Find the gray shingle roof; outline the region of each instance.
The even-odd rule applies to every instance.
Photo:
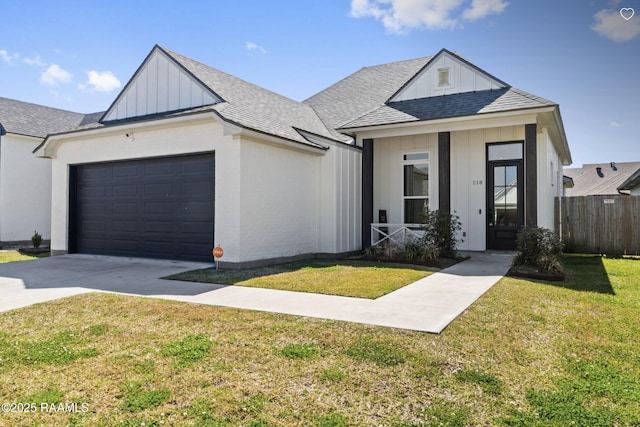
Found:
[[[315,112],[310,106],[293,100],[181,55],[161,47],[164,51],[221,98],[223,102],[216,104],[212,107],[223,119],[250,129],[310,145],[317,145],[304,138],[296,129],[304,130],[334,140],[336,134],[332,134]]]
[[[53,108],[6,98],[0,97],[0,123],[7,133],[11,133],[28,136],[43,138],[48,134],[66,131],[77,128],[86,119],[88,115]]]
[[[610,163],[594,164],[586,164],[581,168],[564,168],[563,174],[573,179],[574,184],[573,188],[566,188],[566,195],[570,197],[592,195],[617,195],[619,187],[635,173],[640,169],[640,162],[622,162],[620,163],[615,163],[615,171]],[[597,168],[601,168],[601,177],[598,173]]]
[[[314,109],[336,136],[345,137],[336,131],[344,124],[371,111],[380,107],[425,66],[434,56],[429,56],[363,68],[319,93],[303,101]]]
[[[530,94],[515,88],[508,87],[501,89],[471,92],[396,102],[387,103],[370,112],[363,115],[341,126],[342,129],[410,122],[456,117],[550,106],[557,105],[550,101]]]

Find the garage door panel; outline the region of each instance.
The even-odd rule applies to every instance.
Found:
[[[128,220],[130,221],[122,220],[118,220],[114,219],[112,222],[112,230],[113,232],[136,233],[138,229],[138,225],[136,220]]]
[[[113,166],[112,171],[112,178],[121,178],[138,177],[138,166],[134,164],[126,165],[128,164],[118,164]]]
[[[82,170],[80,177],[82,180],[87,181],[98,179],[105,179],[107,176],[107,169],[104,167],[89,168],[91,169]]]
[[[112,190],[112,196],[115,197],[138,196],[138,185],[134,183],[130,184],[123,184],[113,185]]]
[[[176,165],[170,161],[161,161],[146,165],[145,166],[144,174],[146,178],[150,178],[172,176],[175,174],[175,169]]]
[[[198,155],[157,159],[147,159],[101,164],[76,166],[74,171],[76,195],[72,207],[75,232],[69,233],[75,244],[69,244],[77,252],[172,259],[210,261],[214,227],[214,171],[215,162],[213,153]]]
[[[213,158],[209,159],[204,158],[198,159],[194,158],[186,161],[182,163],[182,174],[205,174],[214,169],[214,162]]]
[[[111,205],[111,211],[114,216],[119,215],[137,215],[139,211],[137,202],[113,202]]]

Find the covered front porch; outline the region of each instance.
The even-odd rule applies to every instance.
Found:
[[[405,128],[383,133],[380,137],[362,139],[363,154],[362,181],[362,231],[363,249],[388,242],[401,246],[422,236],[425,210],[438,210],[457,215],[462,225],[458,238],[462,240],[459,250],[482,251],[489,249],[514,249],[517,230],[525,225],[538,225],[538,146],[544,141],[545,131],[538,132],[535,116],[519,117],[517,124],[477,128],[435,132],[411,133]]]

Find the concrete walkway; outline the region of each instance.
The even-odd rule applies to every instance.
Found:
[[[470,259],[434,274],[375,300],[233,286],[226,286],[164,280],[159,278],[189,270],[210,267],[208,264],[81,255],[68,255],[31,261],[0,264],[0,312],[46,301],[92,291],[112,292],[196,303],[338,320],[435,333],[439,333],[452,321],[491,287],[508,271],[512,258],[511,254],[469,253]]]

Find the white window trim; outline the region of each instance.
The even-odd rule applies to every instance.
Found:
[[[402,223],[405,223],[405,199],[411,199],[415,200],[420,199],[426,199],[430,210],[431,208],[431,200],[433,192],[433,185],[431,161],[432,160],[431,151],[424,149],[417,149],[419,150],[403,151],[400,154],[401,165],[400,170],[401,175],[400,180],[400,210]],[[417,164],[427,164],[429,167],[429,196],[425,197],[421,196],[405,196],[404,193],[405,190],[404,185],[404,165],[415,165]],[[413,154],[426,154],[428,159],[412,160],[404,160],[404,155],[410,155]]]

